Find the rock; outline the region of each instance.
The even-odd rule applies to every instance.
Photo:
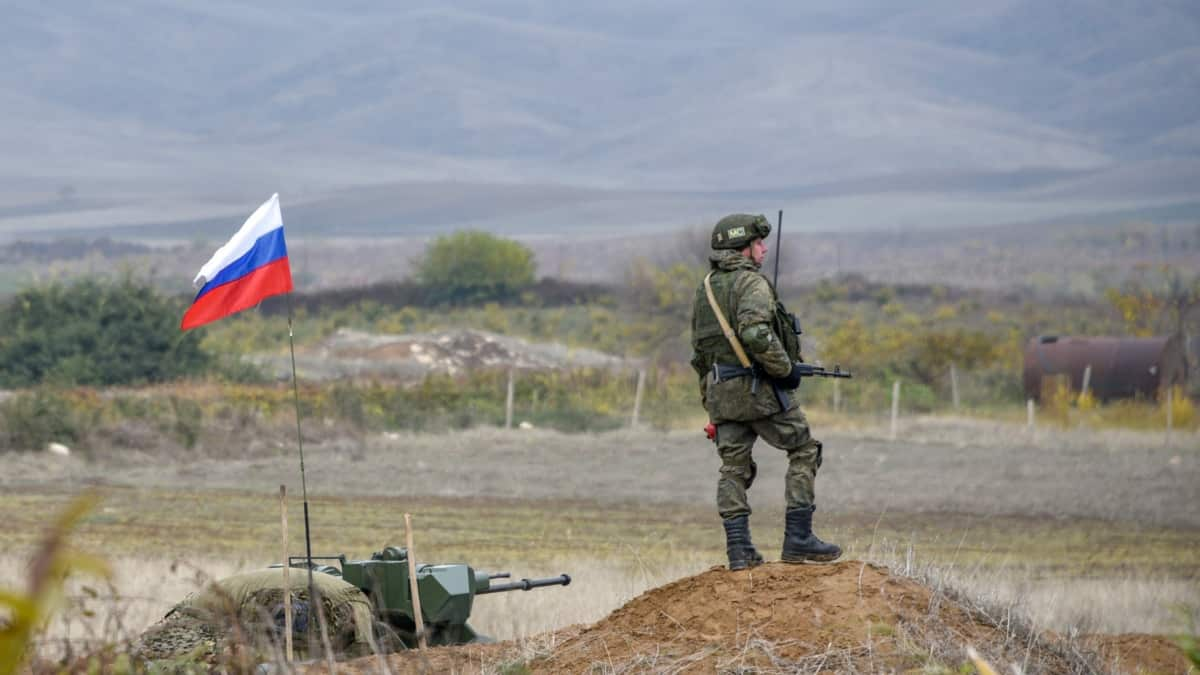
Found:
[[[49,453],[61,456],[69,456],[71,453],[70,448],[65,445],[56,442],[52,442],[47,445],[46,449]]]

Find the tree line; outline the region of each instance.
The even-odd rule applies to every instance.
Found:
[[[470,230],[439,237],[430,243],[410,280],[293,295],[294,306],[312,316],[370,306],[391,311],[503,305],[537,308],[584,306],[590,308],[588,335],[614,330],[627,355],[650,356],[660,363],[686,361],[689,346],[687,330],[694,292],[703,270],[697,259],[669,264],[632,260],[622,288],[536,277],[534,254],[522,243]],[[128,274],[114,281],[86,279],[70,283],[54,282],[27,288],[0,307],[0,387],[13,388],[43,384],[101,386],[146,384],[193,376],[250,377],[230,344],[205,347],[206,328],[184,333],[177,326],[190,298],[165,294],[149,283]],[[860,277],[823,281],[812,288],[784,290],[785,301],[812,323],[823,357],[937,387],[950,363],[966,369],[995,367],[1010,371],[1030,330],[1069,330],[1063,311],[1045,319],[1061,325],[1044,326],[1026,316],[997,315],[957,290],[873,284]],[[1082,332],[1127,332],[1135,335],[1187,330],[1200,310],[1200,278],[1172,269],[1146,270],[1143,275],[1109,290],[1106,300],[1114,320],[1074,328]],[[263,302],[261,314],[276,315],[287,311],[282,297]],[[528,320],[546,323],[541,315]]]

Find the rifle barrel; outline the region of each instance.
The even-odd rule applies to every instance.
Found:
[[[832,370],[827,370],[823,367],[813,366],[806,364],[798,364],[801,377],[831,377],[849,379],[853,377],[851,372],[843,371],[836,364]]]
[[[504,584],[490,585],[487,589],[476,591],[476,595],[487,594],[515,590],[521,590],[526,591],[536,588],[554,585],[569,585],[571,581],[571,576],[564,574],[558,577],[539,579],[522,579],[518,581]]]

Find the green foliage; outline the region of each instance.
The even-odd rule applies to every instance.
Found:
[[[890,395],[890,382],[898,378],[903,381],[905,409],[925,411],[935,409],[949,388],[949,371],[952,363],[959,372],[987,373],[988,369],[1000,362],[1003,355],[1004,336],[985,331],[927,323],[902,311],[892,320],[868,324],[858,317],[845,320],[829,334],[823,345],[821,355],[824,361],[850,367],[856,378],[853,385],[844,388],[859,398],[858,403],[871,408],[880,404]],[[1019,380],[1015,372],[1010,376],[1013,383]]]
[[[22,450],[41,450],[50,442],[73,444],[81,439],[91,416],[90,407],[81,401],[73,401],[65,393],[47,388],[38,388],[11,398],[0,405],[0,418],[6,438],[5,447]]]
[[[1197,633],[1196,627],[1194,623],[1190,633],[1177,636],[1176,642],[1186,657],[1193,667],[1200,669],[1200,634]]]
[[[1173,267],[1164,265],[1153,270],[1143,267],[1138,275],[1128,280],[1118,288],[1108,288],[1104,294],[1110,305],[1120,316],[1128,333],[1135,336],[1148,336],[1167,333],[1182,333],[1189,319],[1200,306],[1200,275],[1188,275]]]
[[[201,407],[194,401],[171,394],[168,399],[174,418],[171,431],[185,448],[191,449],[195,446],[201,432],[204,419]]]
[[[210,359],[200,348],[200,336],[194,332],[181,332],[178,325],[184,309],[181,302],[162,295],[150,286],[128,277],[112,283],[85,279],[66,286],[57,283],[26,289],[0,310],[0,387],[21,387],[47,383],[63,385],[113,385],[158,382],[204,371]]]
[[[956,366],[961,404],[970,409],[1025,403],[1021,374],[1024,346],[1032,334],[1120,334],[1124,321],[1101,301],[1051,300],[933,286],[921,287],[882,284],[852,275],[783,293],[787,306],[798,313],[805,327],[804,348],[806,358],[827,365],[839,364],[855,373],[855,380],[840,383],[839,399],[847,411],[874,412],[889,408],[892,382],[902,380],[902,405],[905,411],[939,410],[951,404],[950,364]],[[662,372],[687,373],[691,307],[704,269],[694,264],[657,265],[643,258],[631,261],[625,286],[615,306],[609,299],[571,306],[502,305],[496,302],[437,309],[410,307],[395,309],[375,303],[359,303],[297,319],[297,343],[310,345],[344,327],[387,333],[431,332],[459,328],[480,328],[537,341],[551,341],[626,356],[646,357]],[[251,315],[220,322],[206,335],[205,348],[218,353],[286,352],[286,334],[270,321]],[[644,401],[642,418],[649,424],[669,418],[667,410],[695,414],[699,409],[694,377],[671,374],[669,386],[659,386]],[[495,423],[501,413],[492,405],[481,401],[455,412],[456,421],[436,416],[429,424]],[[539,411],[526,419],[536,423],[538,414],[555,418],[560,428],[572,428],[572,414],[591,420],[590,405],[547,411],[543,391]],[[801,400],[826,405],[832,400],[833,384],[827,380],[808,380],[801,387]],[[1124,419],[1117,405],[1102,410],[1107,419]],[[1175,426],[1186,429],[1184,412],[1175,413]],[[645,413],[662,405],[662,417]],[[402,426],[425,424],[414,419]],[[455,386],[477,387],[460,381]]]
[[[927,330],[914,335],[909,360],[909,369],[918,381],[931,387],[946,375],[951,364],[960,369],[971,370],[989,365],[997,359],[999,345],[996,338],[981,331],[955,328],[946,330]]]
[[[634,320],[629,323],[630,330],[627,339],[630,344],[629,353],[654,357],[658,360],[687,361],[690,357],[690,323],[696,291],[704,275],[702,268],[679,262],[669,267],[659,267],[642,258],[635,259],[630,267],[628,295]]]
[[[101,397],[87,390],[66,391],[39,389],[23,392],[0,404],[0,419],[7,437],[0,439],[0,449],[42,449],[50,441],[78,444],[93,453],[107,450],[112,439],[126,438],[124,429],[138,429],[140,448],[159,446],[207,450],[210,443],[220,452],[230,430],[269,429],[278,424],[293,424],[293,393],[289,384],[252,385],[228,383],[217,385],[166,385],[147,390],[123,390]],[[365,432],[400,429],[431,432],[505,424],[506,371],[475,371],[464,376],[432,375],[415,384],[345,381],[302,386],[300,393],[301,413],[305,420],[321,420],[330,427]],[[536,427],[571,432],[608,431],[630,424],[638,374],[627,370],[580,369],[571,371],[518,372],[514,381],[514,423],[529,422]],[[640,415],[642,423],[667,430],[700,414],[694,375],[688,368],[649,370]],[[114,449],[119,452],[130,447],[119,439]]]
[[[419,261],[416,268],[416,278],[431,290],[435,296],[447,302],[458,303],[510,299],[534,282],[536,267],[533,251],[518,242],[477,231],[463,231],[437,238],[427,248],[424,258]]]
[[[466,428],[481,425],[503,426],[505,418],[504,404],[507,373],[493,371],[476,373],[464,378],[432,374],[416,386],[401,387],[376,383],[362,384],[342,383],[332,387],[302,392],[301,402],[304,415],[348,422],[359,430],[404,429],[431,431]],[[528,421],[536,426],[576,432],[615,429],[626,423],[632,408],[633,380],[622,374],[596,370],[517,373],[514,393],[516,421]],[[257,403],[265,416],[281,411],[283,400],[270,395],[270,400]]]

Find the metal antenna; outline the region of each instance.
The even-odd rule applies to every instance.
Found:
[[[775,263],[774,278],[773,285],[778,289],[778,280],[780,268],[780,260],[782,232],[782,217],[783,211],[779,209],[778,213],[777,236]]]
[[[310,608],[319,610],[319,604],[320,600],[316,593],[313,575],[309,513],[309,506],[307,498],[306,482],[300,414],[300,407],[294,345],[292,292],[287,293],[289,340],[292,373],[298,444],[301,470],[305,540],[306,548],[306,564],[308,571],[309,596]],[[321,617],[322,613],[318,612],[317,616]],[[290,593],[290,589],[284,591]]]

